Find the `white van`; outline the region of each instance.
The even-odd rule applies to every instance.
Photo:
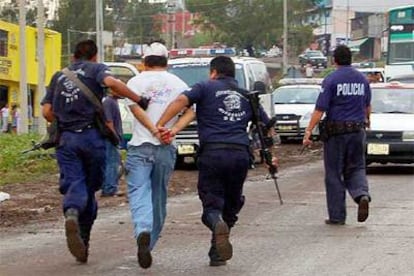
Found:
[[[261,103],[269,117],[274,116],[274,106],[272,100],[272,86],[270,77],[264,62],[258,59],[250,57],[232,57],[235,64],[236,72],[236,79],[241,88],[252,91],[256,81],[260,81],[264,83],[266,87],[266,94],[260,95]],[[214,56],[204,57],[184,57],[174,58],[171,56],[168,62],[168,71],[176,75],[186,82],[190,87],[198,82],[209,79],[209,65]],[[199,147],[199,143],[196,122],[193,122],[176,135],[177,153],[177,164],[182,163],[186,156],[196,158]],[[229,53],[228,49],[220,49],[220,52],[214,52],[216,55]],[[184,51],[178,51],[178,53],[188,53],[192,51],[188,49]],[[175,52],[170,50],[170,54]],[[208,49],[205,51],[214,51]]]

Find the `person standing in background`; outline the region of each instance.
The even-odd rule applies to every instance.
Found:
[[[18,104],[13,104],[12,107],[11,111],[12,123],[11,122],[12,133],[15,134],[19,133],[20,129],[20,111],[17,105]]]
[[[306,66],[305,70],[305,74],[306,78],[312,78],[314,73],[313,67],[311,63],[307,63]]]
[[[9,121],[9,106],[7,102],[4,107],[0,110],[2,118],[2,131],[3,133],[7,133],[9,131],[8,127]]]
[[[119,169],[121,165],[121,158],[118,147],[117,145],[113,145],[108,139],[105,142],[106,150],[105,148],[106,154],[105,175],[102,187],[101,196],[104,197],[109,197],[119,195],[118,191],[119,173]],[[121,117],[118,102],[118,97],[111,93],[103,99],[103,107],[107,126],[118,136],[122,145],[122,138],[123,134]]]

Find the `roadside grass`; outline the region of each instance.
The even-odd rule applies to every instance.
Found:
[[[56,174],[58,170],[56,161],[53,157],[54,149],[45,150],[41,149],[32,151],[27,153],[21,153],[25,150],[32,148],[32,141],[36,142],[40,140],[41,136],[37,134],[25,134],[19,135],[2,133],[0,136],[0,187],[4,185],[37,181],[49,175]]]

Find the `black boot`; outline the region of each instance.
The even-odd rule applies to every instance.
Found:
[[[84,242],[81,237],[78,219],[79,215],[77,210],[73,208],[70,208],[65,211],[65,229],[67,244],[69,250],[71,254],[75,257],[77,261],[84,263],[87,261],[87,250]]]
[[[89,225],[80,224],[79,227],[80,231],[80,235],[85,245],[86,254],[86,258],[82,259],[77,259],[78,262],[85,263],[87,262],[89,253],[89,247],[90,235],[92,227],[92,225],[87,224]]]
[[[221,266],[226,265],[226,261],[221,258],[218,254],[215,246],[213,242],[213,240],[208,254],[210,259],[210,261],[209,265],[212,266]]]
[[[141,232],[138,237],[137,240],[137,244],[138,250],[137,254],[138,262],[141,267],[145,269],[149,268],[152,264],[152,258],[150,248],[150,240],[151,240],[150,236],[150,232]]]
[[[213,230],[213,236],[214,246],[217,253],[224,261],[228,260],[232,258],[233,250],[232,245],[229,240],[230,232],[230,230],[226,222],[225,222],[221,219],[215,223]]]

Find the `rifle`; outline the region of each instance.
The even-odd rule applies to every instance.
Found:
[[[272,160],[272,154],[266,145],[265,138],[263,132],[263,128],[259,116],[259,99],[258,94],[265,92],[265,83],[258,81],[254,83],[254,91],[247,93],[249,100],[253,113],[253,124],[256,126],[261,146],[260,153],[265,162],[268,167],[269,175],[274,181],[275,186],[279,199],[281,206],[283,202],[280,191],[278,186],[277,177],[276,172],[277,174],[277,167],[273,165]]]
[[[37,143],[33,140],[31,141],[32,147],[33,148],[27,149],[21,152],[21,154],[25,154],[32,151],[40,150],[42,148],[42,144],[39,142]]]

